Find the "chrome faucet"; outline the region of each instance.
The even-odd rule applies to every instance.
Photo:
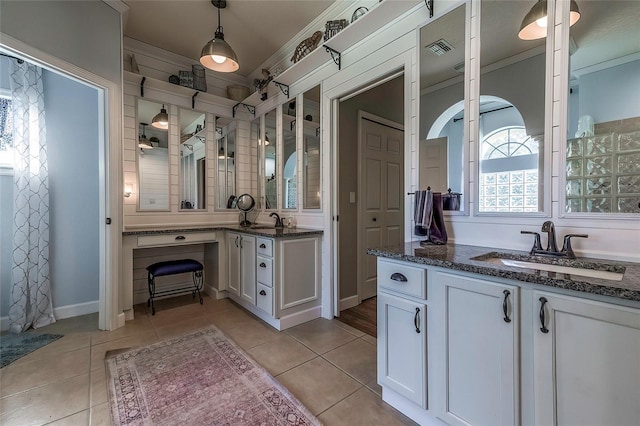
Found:
[[[575,259],[576,257],[571,245],[571,237],[588,238],[588,234],[568,234],[564,236],[563,245],[562,249],[558,251],[556,240],[555,227],[552,221],[545,221],[542,226],[541,231],[546,232],[548,236],[546,249],[542,249],[540,234],[536,232],[528,231],[521,231],[521,234],[531,234],[535,236],[534,243],[530,253],[532,255],[538,255],[558,257],[565,257],[569,259]]]
[[[269,216],[271,217],[275,217],[275,228],[278,229],[284,228],[283,222],[279,215],[275,212],[271,212]]]

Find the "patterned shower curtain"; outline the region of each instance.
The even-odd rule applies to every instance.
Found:
[[[12,60],[11,85],[13,113],[13,146],[15,155],[14,166],[14,210],[12,279],[11,302],[9,312],[10,328],[11,332],[18,333],[28,329],[41,327],[55,322],[50,291],[49,268],[49,208],[48,173],[42,73],[42,69],[25,61],[21,65]]]

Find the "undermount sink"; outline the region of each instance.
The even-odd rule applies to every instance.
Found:
[[[494,264],[520,268],[574,275],[618,281],[622,281],[626,267],[623,266],[603,263],[599,263],[577,259],[551,258],[541,258],[534,256],[517,255],[496,253],[489,253],[472,259],[486,262]]]

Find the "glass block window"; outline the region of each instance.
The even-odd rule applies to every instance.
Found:
[[[12,102],[10,98],[0,97],[0,167],[11,168],[13,167],[13,121]]]
[[[479,203],[479,212],[539,212],[539,153],[540,143],[527,135],[524,127],[518,126],[499,129],[483,138],[480,148]]]

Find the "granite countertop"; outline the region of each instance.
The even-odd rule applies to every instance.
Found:
[[[323,234],[324,230],[301,228],[292,228],[276,229],[267,225],[261,225],[259,224],[252,227],[242,227],[238,225],[224,225],[207,227],[189,228],[153,229],[136,230],[124,231],[122,235],[125,236],[156,235],[178,233],[210,232],[219,231],[233,231],[246,233],[254,235],[272,238],[293,238],[311,235],[319,235]]]
[[[433,246],[421,247],[417,241],[400,245],[368,249],[367,253],[375,256],[406,261],[421,264],[509,279],[546,286],[566,289],[613,297],[640,302],[640,264],[636,263],[586,258],[581,258],[570,261],[577,266],[593,269],[593,264],[597,263],[605,269],[614,272],[620,272],[624,269],[624,275],[621,281],[596,278],[508,266],[486,262],[480,259],[491,257],[492,253],[503,258],[522,260],[528,258],[528,252],[465,245],[449,244],[441,246]],[[567,259],[540,258],[541,263],[555,264],[562,265]]]

